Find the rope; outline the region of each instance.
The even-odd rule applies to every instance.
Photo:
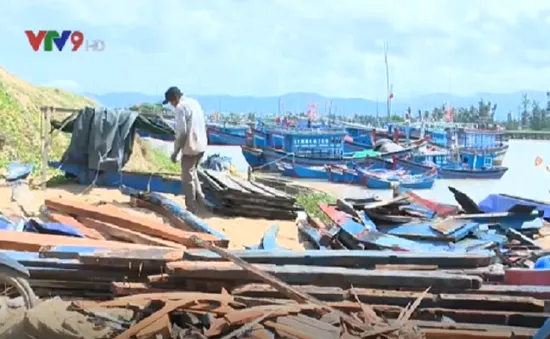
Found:
[[[294,163],[295,159],[295,155],[294,153],[290,153],[286,155],[280,158],[279,158],[267,163],[260,166],[255,167],[251,167],[253,171],[256,170],[258,170],[273,164],[280,162],[284,159],[289,157],[292,156],[293,160]]]

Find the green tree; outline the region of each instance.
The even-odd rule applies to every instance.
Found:
[[[530,113],[529,111],[530,101],[527,95],[525,93],[522,99],[521,125],[523,129],[529,126],[530,122]]]
[[[538,101],[533,101],[532,104],[532,111],[531,115],[530,128],[534,130],[542,130],[544,127],[543,115],[542,110]]]

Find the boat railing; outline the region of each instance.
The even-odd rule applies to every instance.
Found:
[[[318,136],[325,135],[328,137],[335,136],[345,136],[346,134],[345,130],[338,128],[322,128],[318,129],[314,128],[272,128],[267,128],[266,131],[268,132],[281,134],[286,135],[305,135],[303,136],[312,135]]]

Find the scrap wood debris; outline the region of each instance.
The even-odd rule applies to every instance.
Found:
[[[186,338],[190,337],[205,338],[258,338],[287,337],[304,339],[315,338],[377,338],[382,335],[388,338],[424,338],[421,330],[407,321],[412,309],[408,307],[402,318],[391,321],[378,317],[370,318],[364,316],[364,308],[368,306],[353,302],[330,311],[327,306],[308,303],[299,304],[291,300],[280,299],[240,298],[225,293],[213,294],[190,292],[175,292],[170,293],[145,294],[119,298],[110,301],[94,303],[85,303],[78,306],[81,311],[94,308],[125,308],[129,305],[136,313],[132,322],[126,325],[115,338],[117,339],[142,338],[145,333],[153,338],[158,334],[167,336],[162,338]],[[351,317],[359,326],[347,326],[343,317]],[[175,319],[173,323],[167,319]]]
[[[464,208],[435,203],[409,193],[388,201],[339,201],[336,206],[323,205],[319,208],[334,222],[328,225],[308,215],[299,220],[297,228],[314,249],[301,252],[287,250],[277,246],[276,227],[271,227],[252,250],[227,250],[229,239],[161,194],[124,190],[138,207],[150,209],[166,221],[126,211],[113,204],[92,205],[65,198],[46,199],[42,213],[50,222],[24,220],[23,225],[1,218],[0,249],[25,266],[31,273],[30,283],[37,295],[44,298],[55,296],[76,302],[65,302],[67,312],[83,313],[87,320],[108,328],[97,338],[268,338],[279,337],[302,338],[490,338],[531,338],[548,318],[543,301],[550,298],[547,271],[532,269],[544,256],[544,236],[547,226],[528,228],[521,226],[540,216],[531,209],[513,207],[514,212],[480,213],[466,214]],[[132,315],[124,318],[110,314],[110,310]],[[484,223],[491,223],[491,228],[481,228]]]

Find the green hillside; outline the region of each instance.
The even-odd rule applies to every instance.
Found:
[[[10,161],[16,160],[24,162],[31,162],[40,167],[41,148],[40,139],[40,106],[50,106],[72,108],[79,108],[98,105],[92,100],[55,88],[35,86],[19,78],[0,67],[0,166],[3,167]],[[54,138],[50,152],[53,158],[60,156],[68,144],[69,139],[67,135],[60,134]]]

